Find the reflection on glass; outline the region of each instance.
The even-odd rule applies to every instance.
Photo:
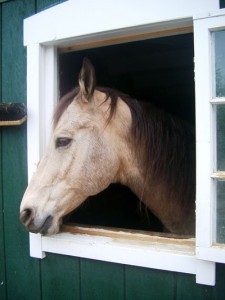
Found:
[[[217,242],[220,243],[225,243],[225,181],[217,181]]]
[[[225,171],[225,105],[220,104],[222,105],[217,105],[216,111],[217,123],[217,170],[224,171]]]
[[[225,97],[225,30],[223,30],[214,33],[215,41],[215,67],[216,85],[216,97]]]

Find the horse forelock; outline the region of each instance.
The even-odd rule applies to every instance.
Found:
[[[154,181],[166,184],[168,192],[174,193],[175,189],[178,197],[184,200],[194,198],[195,189],[194,166],[194,136],[190,128],[180,120],[173,116],[157,108],[153,105],[145,105],[132,98],[128,95],[114,89],[103,87],[96,87],[96,90],[105,94],[105,101],[110,100],[110,113],[107,122],[108,124],[116,112],[117,108],[117,104],[119,99],[126,103],[130,110],[132,118],[131,131],[131,142],[136,153],[137,158],[142,167],[143,174],[146,178],[146,182]],[[79,87],[76,88],[61,98],[56,108],[53,120],[54,127],[56,126],[63,113],[73,100],[79,94]]]
[[[79,92],[79,87],[77,87],[71,91],[63,96],[58,103],[55,110],[53,117],[53,128],[55,128],[59,121],[59,120],[68,106],[70,105],[73,100]]]

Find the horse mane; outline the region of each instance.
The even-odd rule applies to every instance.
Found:
[[[136,151],[137,158],[143,166],[143,174],[146,178],[146,185],[150,182],[163,184],[167,189],[167,193],[168,197],[175,197],[183,203],[184,208],[190,205],[190,202],[194,203],[195,195],[195,152],[194,133],[190,126],[183,121],[158,108],[151,104],[146,103],[142,103],[121,92],[114,89],[103,87],[96,87],[97,90],[106,94],[106,100],[110,98],[110,113],[108,123],[116,111],[118,99],[122,99],[128,106],[131,112],[132,118],[131,135]],[[61,98],[56,108],[53,119],[54,128],[56,126],[62,114],[74,99],[79,92],[79,87],[76,88]]]

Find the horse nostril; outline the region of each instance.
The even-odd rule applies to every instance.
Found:
[[[33,209],[24,209],[20,214],[20,220],[23,224],[28,225],[31,221],[33,219],[34,211]]]

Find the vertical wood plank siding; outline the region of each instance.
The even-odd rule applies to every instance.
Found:
[[[1,162],[0,169],[0,300],[7,299],[46,299],[84,299],[88,300],[103,299],[129,299],[141,300],[148,299],[199,299],[212,299],[216,300],[224,299],[225,287],[225,265],[217,265],[217,283],[215,287],[200,286],[195,283],[195,276],[148,269],[64,256],[49,254],[44,260],[40,261],[29,257],[29,247],[28,234],[19,223],[18,216],[20,201],[27,182],[26,147],[26,124],[21,127],[0,129],[0,158]],[[26,51],[23,45],[22,37],[23,27],[23,19],[28,16],[59,3],[64,2],[63,0],[16,0],[0,3],[0,59],[0,101],[7,101],[26,102]]]
[[[190,275],[187,275],[179,274],[175,277],[177,277],[177,289],[176,293],[177,299],[186,299],[184,300],[199,299],[205,300],[218,299],[214,297],[213,293],[215,289],[209,286],[199,285],[195,283],[195,277]]]
[[[30,299],[32,294],[32,299],[40,299],[40,290],[38,260],[31,260],[29,257],[29,250],[28,235],[22,227],[18,218],[19,207],[22,195],[26,186],[27,182],[26,145],[26,126],[7,128],[2,129],[2,183],[4,207],[4,222],[5,242],[6,264],[7,292],[8,299]],[[23,19],[35,12],[35,3],[31,0],[8,1],[2,4],[2,98],[6,102],[25,102],[26,98],[26,50],[23,46]]]
[[[102,299],[112,300],[115,299],[120,300],[125,298],[124,281],[124,266],[119,264],[115,264],[92,260],[85,259],[81,259],[81,293],[82,299],[88,300],[89,299],[95,300]]]
[[[46,257],[42,262],[41,266],[42,266],[41,270],[42,278],[42,299],[44,300],[55,299],[53,300],[70,299],[80,299],[80,276],[79,259],[74,257],[67,257],[56,255],[51,254]]]
[[[37,12],[39,12],[43,10],[58,4],[67,1],[65,0],[36,0],[36,6]]]
[[[162,300],[166,299],[170,300],[174,299],[175,293],[174,289],[176,285],[176,277],[173,272],[168,272],[156,270],[152,270],[144,268],[140,268],[131,266],[126,266],[126,276],[125,274],[126,282],[126,293],[127,299],[132,300],[141,299],[145,300],[150,299],[158,299]]]

